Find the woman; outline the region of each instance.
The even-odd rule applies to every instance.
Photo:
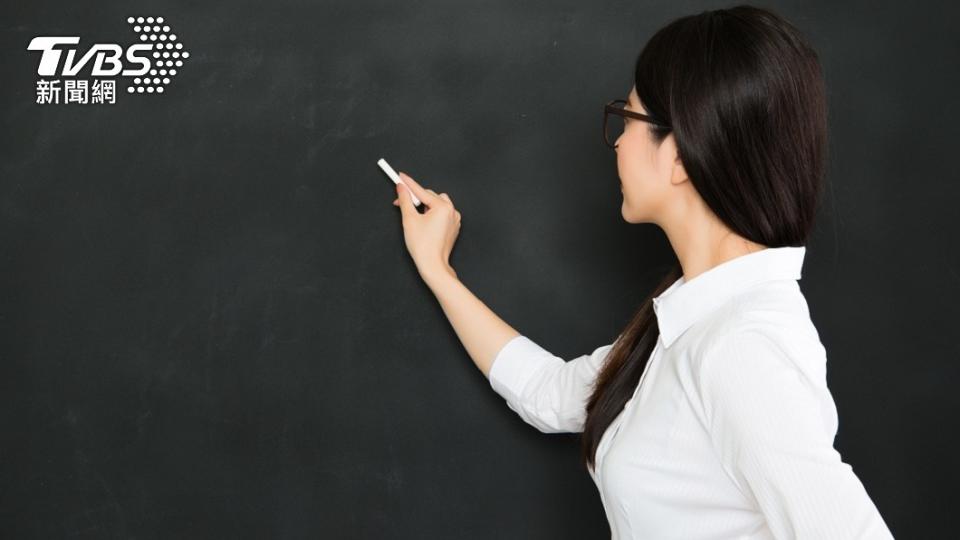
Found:
[[[666,233],[678,261],[613,343],[565,363],[506,324],[459,282],[448,260],[460,227],[460,215],[447,194],[437,194],[403,173],[409,188],[429,209],[420,215],[401,184],[394,204],[401,206],[405,243],[421,275],[436,296],[471,358],[512,410],[543,432],[582,432],[583,459],[600,492],[613,537],[654,539],[893,538],[859,479],[832,446],[838,425],[837,410],[826,384],[826,356],[798,283],[821,189],[826,149],[825,88],[817,56],[793,26],[768,10],[741,6],[679,18],[656,33],[637,58],[634,84],[625,103],[612,102],[605,110],[605,138],[615,148],[623,195],[622,216],[629,223],[655,223]],[[625,119],[615,133],[613,120]]]

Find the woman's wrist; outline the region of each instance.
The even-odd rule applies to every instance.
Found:
[[[457,279],[457,275],[454,269],[448,263],[444,262],[433,266],[430,269],[423,272],[422,276],[427,285],[433,288],[444,280]]]

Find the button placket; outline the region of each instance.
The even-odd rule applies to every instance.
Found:
[[[601,481],[602,465],[605,460],[607,452],[631,410],[629,406],[638,396],[644,380],[651,369],[653,364],[659,360],[660,340],[659,336],[657,342],[644,369],[631,397],[624,406],[624,410],[619,414],[608,429],[614,429],[607,437],[602,437],[597,450],[595,473]],[[601,490],[601,498],[603,502],[602,488]]]

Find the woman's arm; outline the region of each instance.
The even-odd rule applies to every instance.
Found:
[[[423,215],[419,213],[402,185],[397,185],[398,199],[393,202],[402,209],[405,242],[421,276],[439,301],[444,312],[474,363],[488,378],[491,386],[524,421],[546,433],[582,431],[585,419],[585,406],[597,373],[612,345],[597,347],[593,353],[567,361],[552,354],[522,335],[494,313],[458,280],[456,273],[447,261],[459,230],[460,217],[448,195],[435,193],[422,187],[402,171],[400,175],[413,193],[429,208]]]
[[[756,331],[730,332],[706,357],[699,370],[699,386],[708,431],[717,454],[726,471],[742,491],[755,499],[775,538],[835,538],[892,540],[893,536],[861,481],[833,446],[837,426],[835,404],[823,378],[811,379],[797,366],[810,361],[825,362],[816,349],[805,350],[796,356],[767,336]]]
[[[613,344],[598,347],[591,353],[566,361],[544,349],[515,330],[503,321],[469,291],[456,277],[451,268],[425,277],[427,283],[438,299],[444,311],[477,367],[488,377],[491,386],[524,421],[544,433],[582,432],[586,417],[585,405],[592,391],[592,384]]]
[[[425,281],[438,300],[451,325],[473,361],[485,376],[489,376],[490,368],[497,354],[507,343],[520,334],[491,310],[468,289],[457,277],[452,268],[448,265],[424,276]]]
[[[449,256],[460,230],[460,216],[447,193],[437,194],[432,190],[424,188],[406,173],[399,172],[403,183],[396,185],[398,198],[393,203],[401,208],[405,243],[421,276],[436,296],[459,338],[476,365],[486,376],[498,351],[519,333],[500,318],[475,296],[458,280],[455,272],[449,263]],[[422,201],[428,210],[420,215],[406,191],[407,187]]]

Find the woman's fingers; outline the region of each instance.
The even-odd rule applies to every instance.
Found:
[[[443,193],[437,194],[432,190],[431,189],[427,189],[427,191],[441,199],[445,201],[452,207],[453,207],[453,203],[450,197],[447,193]]]
[[[438,196],[443,199],[452,204],[450,197],[445,193]],[[454,214],[458,222],[461,218],[460,211],[454,210]],[[392,201],[392,205],[399,206],[399,199],[395,199]]]
[[[410,176],[403,172],[398,172],[404,182],[415,196],[429,206],[436,204],[437,196],[422,187]]]
[[[441,200],[453,207],[453,201],[447,193],[438,194],[433,190],[429,188],[424,188],[411,177],[403,172],[398,172],[402,179],[405,186],[415,195],[429,207],[436,206]],[[454,207],[454,214],[458,224],[460,220],[460,214]],[[391,203],[395,206],[401,206],[399,199],[396,199]]]

